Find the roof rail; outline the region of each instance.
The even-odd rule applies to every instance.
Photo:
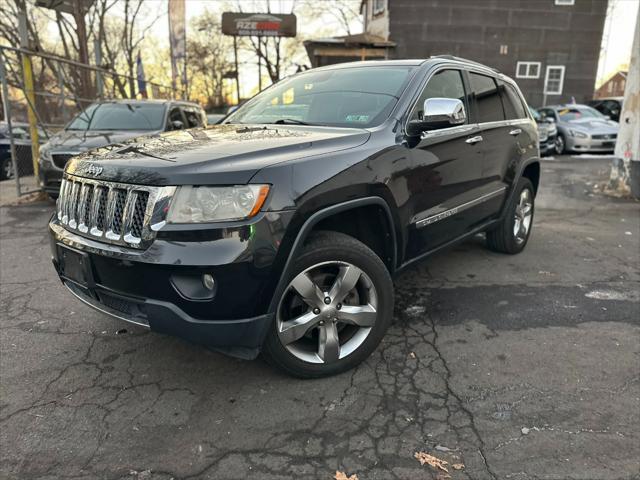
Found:
[[[429,58],[437,58],[457,61],[471,64],[486,68],[495,72],[500,73],[498,69],[485,65],[475,61],[447,54],[441,55],[433,55]]]

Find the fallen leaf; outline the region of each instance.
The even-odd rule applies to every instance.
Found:
[[[410,358],[414,359],[416,358],[416,354],[414,352],[410,352],[409,355]]]
[[[446,468],[447,462],[429,454],[425,452],[416,452],[414,455],[415,458],[420,461],[421,465],[427,464],[433,467],[441,470],[448,473],[448,469]]]
[[[335,476],[334,475],[335,480],[359,480],[356,474],[350,475],[352,476],[347,476],[344,472],[338,471],[336,471]]]
[[[454,464],[452,464],[452,468],[456,470],[460,470],[465,468],[464,464],[458,463]]]

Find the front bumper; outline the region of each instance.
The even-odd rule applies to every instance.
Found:
[[[40,159],[39,166],[39,181],[41,189],[50,194],[59,195],[63,174],[64,171],[54,166],[52,162]]]
[[[576,152],[595,153],[608,153],[614,151],[616,140],[614,139],[594,139],[590,137],[586,138],[582,138],[567,136],[566,139],[566,145],[568,150]]]
[[[545,140],[541,140],[539,144],[540,153],[543,155],[547,155],[551,154],[555,152],[555,142],[558,135],[550,135]]]
[[[78,298],[95,309],[114,317],[148,327],[153,331],[179,337],[245,358],[252,358],[257,355],[273,317],[268,308],[284,262],[279,246],[293,211],[260,213],[250,225],[231,226],[193,231],[161,231],[148,249],[140,250],[98,242],[66,230],[54,216],[49,225],[53,264],[64,285]],[[84,273],[82,281],[65,272],[65,255],[70,251],[82,256]],[[215,287],[209,296],[203,294],[201,278],[206,272],[215,278]]]

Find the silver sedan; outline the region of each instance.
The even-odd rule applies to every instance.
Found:
[[[608,153],[614,150],[619,127],[618,123],[613,121],[593,108],[585,105],[575,104],[566,104],[546,107],[539,109],[541,115],[555,120],[559,134],[556,139],[555,150],[558,155],[569,152],[602,153]]]

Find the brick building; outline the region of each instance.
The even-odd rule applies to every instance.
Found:
[[[579,102],[585,102],[593,97],[596,76],[608,0],[363,0],[361,6],[365,33],[391,42],[392,47],[388,47],[388,58],[423,58],[439,54],[451,54],[487,64],[516,79],[531,106],[566,102],[574,98]]]

